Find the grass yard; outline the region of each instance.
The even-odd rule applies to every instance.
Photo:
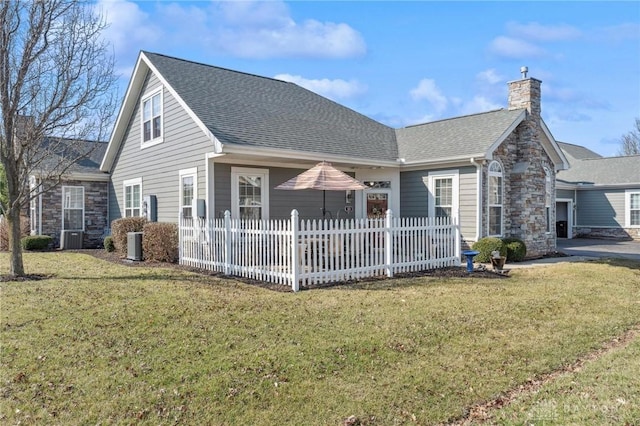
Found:
[[[80,253],[25,253],[26,272],[52,275],[48,280],[1,283],[0,420],[3,424],[83,424],[340,425],[351,416],[355,425],[438,424],[462,417],[472,405],[489,400],[534,378],[570,364],[628,330],[640,326],[640,263],[618,261],[560,264],[549,267],[512,270],[510,279],[420,278],[389,280],[294,293],[276,292],[234,281],[171,269],[117,265]],[[492,424],[640,424],[639,398],[640,344],[637,338],[627,346],[607,353],[574,374],[565,375],[493,414]],[[7,273],[8,253],[0,253],[0,275]]]

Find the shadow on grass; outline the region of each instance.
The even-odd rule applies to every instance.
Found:
[[[602,258],[597,260],[593,260],[590,262],[607,265],[614,267],[622,267],[634,270],[640,270],[640,261],[630,260],[632,259],[618,258]]]

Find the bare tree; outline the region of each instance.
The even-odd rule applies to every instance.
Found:
[[[69,140],[104,140],[111,126],[115,103],[115,82],[113,53],[100,35],[106,23],[95,11],[92,3],[73,0],[41,0],[37,1],[3,0],[0,4],[0,101],[2,113],[0,124],[0,159],[6,175],[7,199],[5,216],[10,230],[9,243],[11,252],[10,275],[23,276],[24,271],[20,238],[20,219],[22,211],[35,194],[29,190],[29,176],[38,175],[42,184],[39,189],[42,193],[59,184],[72,165],[89,154],[78,149],[69,149]]]
[[[640,155],[640,118],[635,118],[635,129],[622,136],[621,141],[621,146],[618,153],[625,156],[632,155]]]

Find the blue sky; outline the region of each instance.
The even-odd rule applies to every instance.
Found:
[[[640,117],[640,2],[470,2],[262,1],[158,1],[100,0],[97,5],[110,24],[105,36],[113,43],[123,95],[139,51],[145,50],[245,72],[292,81],[390,126],[397,127],[507,107],[507,81],[520,79],[520,66],[529,66],[529,76],[542,80],[542,115],[556,140],[583,145],[603,155],[616,155],[621,136],[633,129],[635,117]]]

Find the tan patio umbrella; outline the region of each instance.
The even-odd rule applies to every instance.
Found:
[[[343,172],[333,167],[330,163],[323,161],[310,169],[287,181],[275,187],[275,189],[290,190],[296,190],[311,189],[323,191],[323,206],[322,210],[324,218],[326,212],[325,206],[326,204],[326,191],[336,191],[359,190],[368,188],[362,183]]]

